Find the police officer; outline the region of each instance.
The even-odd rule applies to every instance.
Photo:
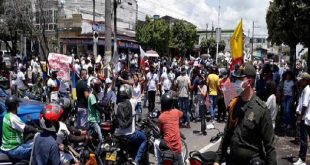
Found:
[[[271,117],[264,102],[255,95],[254,87],[256,72],[252,64],[247,63],[240,67],[241,73],[239,79],[241,79],[240,87],[242,91],[240,95],[231,101],[229,108],[229,117],[224,132],[224,136],[217,152],[218,156],[214,164],[214,165],[218,165],[226,159],[227,165],[248,165],[257,164],[276,165],[276,153],[274,145],[274,135]],[[230,151],[228,156],[228,146]]]

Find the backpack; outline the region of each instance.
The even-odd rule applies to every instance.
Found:
[[[133,114],[132,112],[132,108],[131,104],[129,100],[124,100],[126,101],[120,102],[118,103],[118,107],[117,107],[115,123],[113,124],[116,124],[116,127],[124,129],[129,127],[132,123]]]

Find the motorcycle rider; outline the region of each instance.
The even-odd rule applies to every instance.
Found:
[[[17,115],[18,108],[21,101],[15,96],[11,96],[6,99],[5,104],[7,108],[7,112],[9,112],[4,115],[3,121],[2,132],[2,140],[1,151],[2,151],[10,156],[9,157],[16,160],[17,159],[21,160],[22,159],[27,159],[30,157],[32,146],[32,142],[30,143],[24,143],[23,140],[23,133],[34,133],[38,130],[31,126],[24,123]]]
[[[59,88],[60,82],[57,78],[57,75],[58,71],[53,69],[51,69],[50,72],[50,77],[47,82],[47,89],[50,103],[51,102],[55,102],[59,101]]]
[[[57,142],[56,140],[57,136],[56,132],[59,130],[59,122],[58,122],[64,111],[59,105],[51,103],[46,106],[45,107],[41,113],[40,124],[40,125],[43,130],[43,132],[37,134],[34,138],[34,142],[33,149],[31,155],[31,160],[30,164],[33,165],[41,165],[45,164],[54,165],[60,165],[61,163],[60,158],[60,154]]]
[[[183,112],[177,109],[174,109],[173,106],[172,102],[174,101],[172,95],[171,97],[170,93],[166,93],[161,96],[161,113],[159,117],[159,125],[162,136],[163,134],[163,138],[162,140],[158,139],[156,139],[154,143],[155,153],[156,159],[157,157],[158,164],[162,164],[160,156],[160,150],[171,150],[177,157],[178,165],[182,165],[184,164],[182,156],[182,146],[180,130],[179,125],[181,119],[183,115]]]
[[[94,130],[98,135],[100,142],[103,142],[103,139],[100,126],[99,127],[100,121],[100,113],[107,113],[104,108],[100,105],[100,102],[98,102],[97,95],[101,92],[102,82],[98,78],[94,78],[91,83],[91,86],[92,90],[89,96],[87,101],[88,107],[88,119],[87,117],[89,129]]]
[[[115,115],[116,115],[116,120],[118,128],[115,131],[115,135],[120,136],[125,136],[130,142],[133,146],[137,148],[137,150],[135,158],[133,164],[141,164],[142,157],[146,154],[147,146],[147,140],[146,135],[142,132],[138,130],[136,130],[135,117],[135,109],[137,102],[136,100],[131,98],[132,92],[131,86],[126,84],[124,84],[120,86],[119,93],[119,100],[120,98],[118,105]]]

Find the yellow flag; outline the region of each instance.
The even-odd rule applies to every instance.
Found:
[[[232,60],[243,60],[243,52],[244,42],[243,31],[242,18],[235,30],[232,36],[230,43],[231,52]]]

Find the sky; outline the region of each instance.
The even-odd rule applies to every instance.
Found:
[[[250,29],[250,35],[252,35],[252,28],[253,20],[255,26],[254,33],[255,37],[267,37],[267,27],[265,19],[267,10],[269,5],[269,0],[138,0],[138,17],[140,20],[144,20],[146,14],[151,15],[151,16],[155,14],[162,16],[168,15],[179,19],[183,19],[188,21],[196,25],[200,29],[206,29],[207,23],[210,31],[213,22],[214,27],[217,27],[218,23],[218,18],[219,2],[220,4],[220,19],[219,24],[222,29],[235,29],[235,28],[242,17],[243,23],[244,34],[248,34]]]

